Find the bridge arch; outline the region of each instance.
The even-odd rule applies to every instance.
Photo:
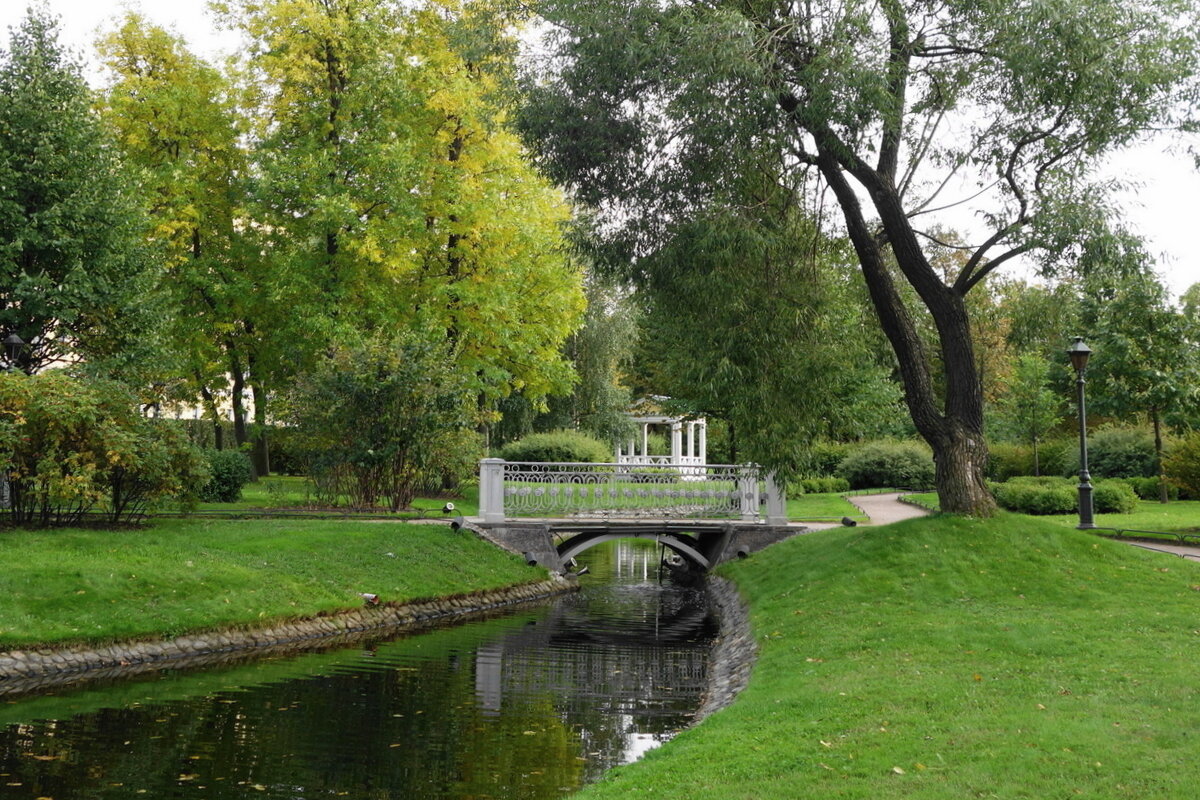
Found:
[[[618,533],[605,531],[579,533],[563,541],[556,548],[562,563],[566,563],[577,555],[599,544],[620,539],[634,538],[654,540],[669,548],[691,563],[706,571],[712,566],[710,560],[697,549],[695,541],[691,537],[660,533],[644,532],[630,532]]]

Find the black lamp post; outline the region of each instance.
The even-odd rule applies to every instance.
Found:
[[[4,353],[10,369],[17,368],[17,361],[26,343],[14,331],[3,340]]]
[[[1066,350],[1077,375],[1077,393],[1080,445],[1080,482],[1078,487],[1079,499],[1079,513],[1080,523],[1078,529],[1094,529],[1092,486],[1088,466],[1086,430],[1085,379],[1087,363],[1092,351],[1083,341],[1083,337],[1075,337],[1074,343]]]

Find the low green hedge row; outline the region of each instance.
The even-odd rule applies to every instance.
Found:
[[[1054,477],[1018,477],[1002,483],[994,483],[989,486],[1001,507],[1014,512],[1035,515],[1065,514],[1074,512],[1078,507],[1078,484],[1070,479]],[[1095,482],[1093,490],[1093,502],[1096,513],[1129,513],[1137,507],[1138,496],[1127,482],[1119,480],[1102,480]]]

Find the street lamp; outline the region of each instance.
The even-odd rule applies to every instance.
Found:
[[[25,343],[17,333],[13,332],[3,340],[3,345],[6,358],[10,369],[16,368],[18,359],[25,345]]]
[[[1093,489],[1088,468],[1086,430],[1085,379],[1087,363],[1092,351],[1083,341],[1083,337],[1075,337],[1074,341],[1067,351],[1077,376],[1077,396],[1079,423],[1080,449],[1080,482],[1078,487],[1079,499],[1079,521],[1078,529],[1092,529],[1096,527],[1093,517]]]

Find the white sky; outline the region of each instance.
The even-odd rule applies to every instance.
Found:
[[[1193,228],[1199,226],[1200,174],[1189,157],[1181,153],[1169,154],[1165,144],[1145,145],[1113,161],[1111,174],[1140,184],[1140,188],[1127,193],[1121,200],[1129,226],[1144,236],[1158,261],[1158,269],[1176,295],[1200,279],[1200,257],[1195,252],[1196,232]],[[144,0],[140,4],[119,0],[48,0],[51,11],[61,16],[63,41],[86,57],[90,57],[92,44],[100,27],[131,5],[153,20],[181,34],[196,52],[212,59],[237,48],[237,38],[226,32],[216,31],[205,0]],[[28,4],[23,0],[0,0],[0,41],[7,47],[7,28],[19,22]]]

